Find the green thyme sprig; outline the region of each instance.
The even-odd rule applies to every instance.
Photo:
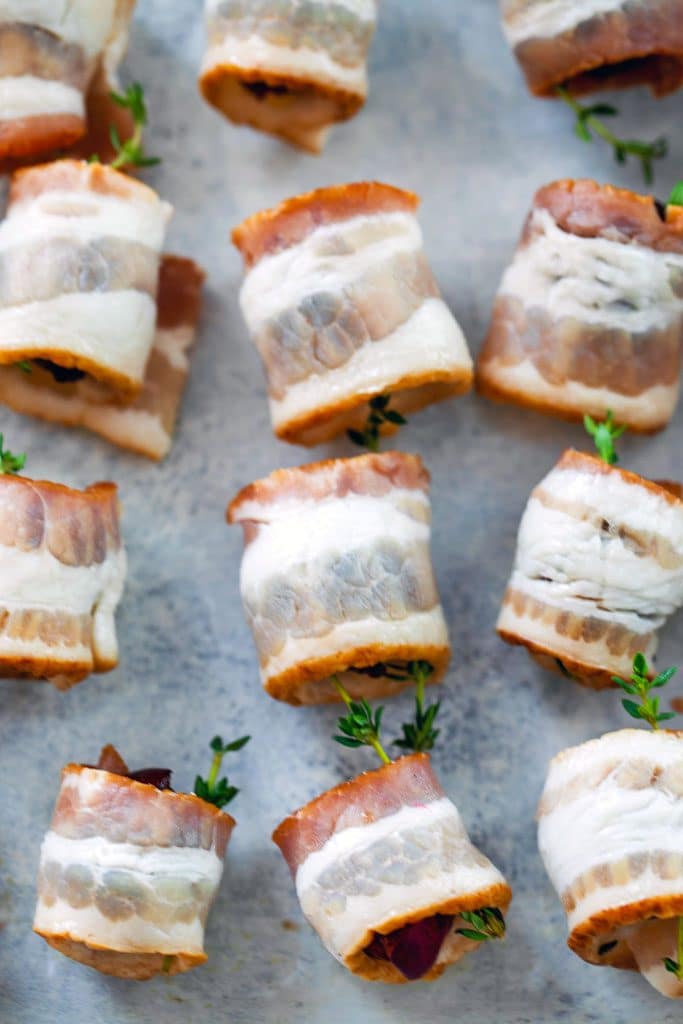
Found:
[[[27,458],[25,453],[15,455],[8,449],[4,450],[4,438],[2,433],[0,433],[0,475],[16,475],[24,468]]]
[[[674,186],[666,205],[683,206],[683,179]]]
[[[604,461],[610,465],[614,465],[620,460],[615,448],[615,441],[623,435],[627,428],[625,425],[614,424],[612,410],[607,410],[606,420],[602,422],[597,422],[588,415],[584,415],[584,427],[588,434],[593,438],[597,452]]]
[[[376,396],[370,400],[369,405],[370,410],[364,430],[351,429],[347,431],[348,438],[356,445],[364,447],[373,452],[379,451],[381,425],[387,423],[399,426],[403,425],[408,421],[398,412],[388,408],[392,397],[389,393]]]
[[[664,958],[663,962],[667,971],[675,975],[679,982],[683,982],[683,917],[679,917],[678,921],[677,936],[677,955],[678,959],[674,960],[669,957]]]
[[[384,708],[380,706],[374,714],[367,700],[353,701],[335,674],[332,679],[349,712],[347,716],[339,718],[338,725],[341,735],[336,735],[332,738],[338,743],[349,748],[357,748],[363,746],[370,746],[384,764],[391,764],[392,760],[386,753],[380,741],[381,722]]]
[[[21,370],[22,373],[29,375],[32,373],[32,366],[30,361],[26,360],[21,360],[15,364],[17,368]]]
[[[666,157],[668,151],[668,140],[664,137],[660,137],[651,142],[621,138],[614,134],[603,122],[600,118],[616,116],[619,112],[614,106],[604,103],[598,103],[587,106],[581,104],[572,96],[568,89],[562,86],[555,86],[555,92],[572,110],[576,116],[574,128],[575,133],[583,142],[592,143],[595,135],[608,143],[612,148],[616,161],[621,164],[626,163],[629,157],[634,157],[640,162],[645,182],[650,185],[654,178],[653,161]]]
[[[440,710],[440,700],[425,709],[424,705],[425,695],[425,684],[434,670],[432,665],[425,661],[415,661],[408,664],[409,676],[415,680],[416,689],[415,702],[415,721],[402,724],[403,737],[393,741],[395,746],[418,753],[432,750],[439,735],[440,730],[434,728],[434,722]]]
[[[457,929],[457,933],[472,941],[483,942],[490,940],[503,939],[506,933],[506,924],[502,912],[497,907],[487,907],[474,912],[462,912],[460,916],[472,927]]]
[[[677,672],[677,667],[671,667],[658,674],[654,679],[650,679],[650,670],[645,657],[643,653],[639,652],[634,657],[631,676],[628,681],[616,676],[612,677],[613,681],[628,694],[640,698],[641,704],[629,699],[622,700],[623,707],[631,717],[647,722],[656,731],[659,727],[659,723],[676,717],[676,712],[659,712],[659,697],[650,697],[650,690],[664,687]]]
[[[146,155],[143,144],[143,131],[148,121],[148,116],[143,87],[139,82],[133,82],[123,93],[111,92],[109,97],[120,107],[130,110],[134,124],[133,134],[126,140],[121,140],[116,124],[111,124],[109,132],[112,145],[117,155],[111,163],[111,168],[120,169],[127,166],[146,167],[153,166],[160,163],[160,158]],[[99,158],[96,154],[90,157],[90,162],[98,162]]]
[[[233,800],[239,791],[235,786],[231,785],[227,777],[217,779],[225,753],[240,751],[250,740],[251,736],[245,736],[225,745],[220,736],[215,736],[210,744],[213,756],[207,780],[198,775],[195,780],[194,792],[197,796],[219,808],[223,807]]]

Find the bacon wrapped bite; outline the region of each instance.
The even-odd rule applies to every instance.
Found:
[[[520,525],[515,563],[498,622],[498,632],[508,643],[524,645],[545,666],[558,669],[582,683],[597,689],[612,685],[612,676],[626,674],[637,651],[651,659],[657,648],[657,631],[683,603],[683,499],[668,485],[659,485],[588,454],[569,450],[532,493]]]
[[[653,198],[586,180],[556,182],[538,190],[513,261],[503,278],[495,303],[490,331],[477,362],[477,385],[482,394],[569,418],[603,414],[606,407],[612,409],[617,419],[635,430],[652,431],[668,425],[678,398],[683,342],[683,206],[658,204]]]
[[[243,313],[266,372],[273,430],[280,439],[306,445],[321,443],[365,422],[372,397],[391,392],[395,409],[402,414],[469,390],[472,380],[472,365],[464,336],[442,298],[423,250],[423,240],[416,214],[418,199],[414,194],[373,182],[319,189],[251,217],[233,231],[233,241],[243,254],[247,271],[240,297]]]
[[[36,361],[59,382],[91,377],[125,402],[134,399],[142,390],[148,358],[154,342],[160,254],[171,207],[145,185],[109,167],[70,159],[15,172],[12,179],[7,217],[0,224],[0,256],[4,269],[0,282],[0,365]]]
[[[395,452],[328,461],[279,471],[241,491],[228,508],[228,522],[243,524],[246,546],[241,569],[241,594],[259,657],[262,682],[270,696],[296,704],[317,704],[340,699],[330,676],[338,676],[352,695],[371,697],[399,692],[413,681],[407,666],[421,660],[432,666],[431,683],[441,680],[450,659],[448,636],[431,563],[429,477],[419,457]]]
[[[647,732],[626,728],[561,752],[552,760],[539,808],[539,846],[547,871],[569,918],[569,947],[590,964],[637,970],[664,995],[682,998],[683,983],[672,969],[676,960],[681,968],[677,937],[681,932],[683,912],[683,732]]]
[[[5,0],[0,31],[0,165],[13,160],[35,159],[69,147],[83,137],[88,129],[88,95],[99,96],[115,84],[115,71],[126,49],[129,24],[136,0],[31,0]]]
[[[111,390],[88,375],[72,379],[69,371],[65,374],[34,360],[28,365],[0,367],[0,401],[16,411],[70,426],[82,427],[100,435],[117,445],[153,459],[162,459],[170,451],[175,423],[189,371],[189,354],[194,342],[200,313],[203,270],[191,260],[165,254],[161,261],[157,302],[157,320],[153,346],[146,365],[142,390],[132,403],[123,404]]]
[[[599,89],[646,84],[659,96],[677,90],[683,82],[683,0],[506,0],[502,0],[503,23],[507,38],[524,73],[530,90],[540,96],[552,95],[554,87],[566,84],[574,94],[588,93]]]
[[[425,754],[414,754],[364,774],[329,791],[284,820],[272,836],[291,869],[302,910],[330,953],[353,973],[370,981],[400,982],[437,979],[445,968],[481,944],[469,936],[481,926],[492,931],[481,938],[503,936],[504,918],[512,893],[503,876],[470,840],[456,807],[445,795]],[[462,915],[478,914],[474,921]]]
[[[246,124],[279,137],[312,153],[321,152],[332,124],[354,117],[365,101],[367,90],[367,56],[377,20],[377,0],[206,0],[208,46],[198,83],[206,100],[237,124]]]
[[[170,790],[170,770],[149,768],[132,774],[113,747],[104,747],[97,767],[69,764],[63,769],[61,786],[51,826],[44,839],[41,852],[34,930],[59,952],[106,974],[143,981],[160,972],[171,974],[183,973],[205,962],[204,926],[222,876],[225,852],[235,820],[212,803],[193,795]]]
[[[117,489],[113,483],[97,483],[81,492],[53,483],[0,473],[0,676],[47,679],[60,689],[67,689],[93,672],[109,672],[119,663],[114,615],[122,594],[126,572],[126,557],[120,534]]]

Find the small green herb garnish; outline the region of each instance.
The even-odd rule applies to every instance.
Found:
[[[608,409],[606,418],[604,422],[597,422],[588,415],[584,415],[584,427],[588,434],[593,438],[597,452],[604,461],[610,465],[616,464],[620,460],[613,444],[617,439],[623,435],[627,428],[627,426],[614,424],[612,411]]]
[[[683,206],[683,180],[677,183],[673,188],[667,203],[666,205]]]
[[[675,975],[679,982],[683,982],[683,917],[679,917],[678,921],[677,938],[677,960],[667,957],[662,960],[667,971]]]
[[[649,697],[650,690],[665,686],[677,672],[677,667],[671,667],[663,671],[653,679],[649,679],[650,671],[645,656],[639,652],[634,657],[631,676],[628,681],[615,676],[611,679],[626,693],[640,698],[640,704],[628,699],[621,700],[623,707],[631,717],[647,722],[656,731],[659,727],[659,723],[676,717],[676,712],[659,712],[659,697]]]
[[[356,445],[364,447],[373,452],[379,452],[380,436],[380,429],[383,423],[389,423],[399,426],[404,425],[407,421],[401,414],[388,408],[392,396],[388,394],[376,396],[370,400],[369,405],[370,410],[365,428],[361,431],[353,429],[347,431],[348,438]]]
[[[441,730],[434,729],[434,723],[440,709],[440,701],[431,705],[425,710],[424,706],[425,688],[426,681],[433,672],[433,666],[425,661],[415,661],[409,663],[408,670],[416,685],[415,708],[415,721],[402,724],[403,737],[394,740],[394,745],[406,750],[411,750],[418,753],[432,750]]]
[[[133,135],[128,139],[122,142],[115,124],[110,125],[110,138],[117,155],[111,164],[112,168],[119,169],[126,166],[149,167],[160,163],[160,159],[145,154],[142,138],[143,130],[147,123],[148,117],[143,87],[140,83],[134,82],[121,94],[112,91],[109,96],[117,104],[123,108],[129,109],[132,115],[134,123]]]
[[[336,742],[346,747],[353,748],[364,746],[369,746],[373,748],[377,755],[384,764],[391,764],[392,760],[386,753],[380,741],[380,734],[381,722],[384,708],[380,706],[374,714],[367,700],[353,701],[348,693],[342,685],[336,674],[332,679],[349,712],[347,716],[338,718],[338,727],[341,734],[333,737]]]
[[[483,942],[493,939],[500,939],[504,938],[506,931],[505,919],[501,911],[494,907],[487,907],[475,912],[462,912],[460,916],[472,927],[464,929],[457,929],[457,933],[462,935],[466,938],[476,942]]]
[[[32,372],[32,366],[29,360],[23,360],[18,362],[14,365],[24,373],[30,375]]]
[[[2,433],[0,433],[0,475],[16,475],[24,468],[26,461],[26,453],[15,455],[8,449],[4,450],[4,438]]]
[[[234,752],[243,748],[251,737],[246,736],[225,745],[220,736],[215,736],[209,745],[213,752],[213,756],[208,777],[205,781],[200,775],[195,778],[194,792],[197,796],[219,808],[223,807],[233,800],[239,791],[236,787],[229,784],[228,778],[217,779],[224,755],[229,752]]]
[[[667,138],[661,137],[649,143],[638,140],[620,139],[599,118],[616,116],[619,110],[609,104],[601,103],[585,106],[578,102],[564,86],[555,86],[555,92],[572,110],[576,116],[574,128],[576,135],[583,141],[589,143],[594,141],[594,134],[612,146],[616,161],[621,164],[625,163],[630,155],[640,161],[645,182],[650,185],[654,178],[653,161],[664,158],[668,152]]]

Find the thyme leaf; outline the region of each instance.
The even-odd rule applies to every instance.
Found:
[[[660,704],[659,697],[650,697],[650,691],[665,686],[676,673],[678,668],[674,667],[668,668],[650,680],[650,671],[645,655],[640,652],[634,656],[631,676],[628,681],[616,676],[611,678],[627,695],[638,697],[641,703],[628,699],[622,700],[622,705],[629,715],[635,719],[645,721],[656,731],[659,727],[659,723],[676,717],[676,712],[660,712],[659,708]]]
[[[230,784],[227,776],[218,780],[218,775],[225,753],[240,751],[250,740],[251,736],[244,736],[230,743],[224,744],[221,736],[215,736],[210,744],[213,756],[207,780],[198,775],[195,780],[194,789],[195,795],[219,808],[223,807],[233,800],[239,791],[236,787]]]
[[[24,468],[26,461],[26,453],[15,455],[8,449],[4,449],[4,438],[2,433],[0,433],[0,475],[16,475]]]
[[[367,700],[353,701],[339,680],[338,676],[334,675],[332,679],[349,713],[338,720],[338,727],[340,734],[333,737],[336,742],[343,746],[350,748],[358,748],[362,746],[370,746],[384,764],[391,764],[392,760],[386,753],[380,741],[381,724],[384,708],[380,706],[374,714]]]
[[[404,425],[407,421],[400,413],[389,408],[391,394],[384,394],[373,397],[369,402],[369,413],[364,430],[349,429],[346,434],[352,442],[360,447],[364,447],[373,452],[378,452],[380,443],[380,431],[383,424],[388,423],[398,426]]]
[[[615,448],[614,442],[623,435],[627,428],[625,425],[614,424],[612,410],[607,410],[606,420],[602,422],[597,422],[588,415],[584,415],[584,427],[588,434],[593,438],[597,452],[603,460],[610,465],[614,465],[620,460]]]

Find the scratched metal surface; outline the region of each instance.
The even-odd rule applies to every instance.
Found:
[[[391,988],[357,982],[330,958],[301,918],[286,868],[268,836],[281,817],[317,793],[372,764],[369,753],[345,751],[330,741],[335,710],[293,710],[263,696],[238,594],[241,536],[223,524],[224,505],[239,486],[280,466],[306,461],[305,452],[275,442],[270,432],[261,371],[238,314],[239,259],[227,242],[230,225],[263,206],[324,183],[377,177],[421,192],[427,249],[441,284],[475,351],[485,331],[491,300],[536,185],[557,177],[585,175],[638,187],[639,170],[614,166],[609,152],[576,141],[565,109],[529,98],[500,34],[495,0],[385,0],[371,62],[371,99],[361,117],[336,132],[319,160],[224,122],[197,96],[195,77],[204,39],[199,0],[139,0],[124,77],[146,83],[152,116],[148,147],[165,161],[148,179],[177,207],[168,245],[201,261],[209,270],[204,321],[176,447],[161,468],[118,451],[92,437],[31,422],[0,410],[0,424],[13,448],[30,452],[30,473],[80,486],[104,477],[119,481],[131,572],[118,620],[122,665],[111,675],[92,679],[63,696],[46,685],[3,682],[0,729],[0,1021],[15,1024],[137,1024],[343,1022],[353,1019],[373,1024],[470,1019],[486,1024],[556,1021],[627,1023],[680,1021],[680,1008],[660,998],[637,975],[588,967],[566,950],[564,916],[541,866],[535,843],[534,811],[548,759],[561,748],[626,723],[614,694],[595,695],[545,673],[496,639],[493,625],[513,554],[516,527],[529,491],[566,445],[582,443],[579,429],[471,397],[425,411],[400,433],[400,446],[423,454],[433,474],[435,562],[456,656],[443,693],[442,735],[435,765],[477,842],[505,872],[515,888],[507,941],[469,957],[434,985]],[[30,932],[39,844],[49,821],[63,762],[94,759],[102,743],[113,740],[131,763],[173,766],[177,788],[190,787],[195,772],[205,767],[206,742],[218,729],[232,735],[251,732],[254,740],[231,768],[242,790],[233,810],[239,821],[207,932],[208,966],[176,979],[139,983],[109,979],[61,957]],[[620,98],[626,131],[670,134],[673,152],[658,174],[666,196],[683,162],[682,97],[656,102],[641,90]],[[664,435],[624,441],[626,464],[653,476],[681,478],[680,413]],[[661,664],[680,659],[683,646],[681,618],[663,630]],[[389,736],[411,708],[410,696],[392,701],[386,714]],[[353,454],[342,441],[314,454]]]

